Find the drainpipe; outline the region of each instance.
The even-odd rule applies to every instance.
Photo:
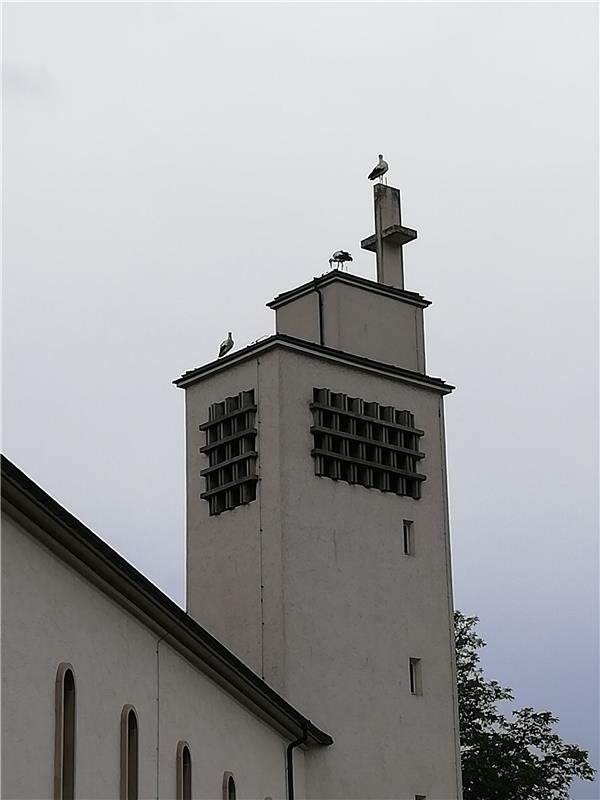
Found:
[[[308,728],[306,723],[304,722],[302,736],[289,744],[286,750],[287,770],[287,783],[288,789],[287,800],[295,800],[294,777],[294,768],[293,749],[304,743],[308,740]]]
[[[160,658],[159,649],[160,643],[166,639],[168,634],[166,633],[156,641],[156,647],[156,798],[159,800],[160,779],[159,775],[160,769]]]
[[[323,321],[323,304],[321,291],[318,287],[316,279],[314,282],[314,290],[318,296],[318,313],[319,335],[319,344],[324,346]]]

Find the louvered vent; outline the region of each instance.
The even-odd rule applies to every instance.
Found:
[[[210,515],[216,515],[240,505],[248,503],[256,499],[256,485],[258,478],[256,474],[257,448],[256,408],[253,390],[247,390],[209,407],[209,419],[198,427],[206,433],[206,444],[199,449],[208,457],[208,466],[200,472],[206,481],[206,490],[200,495],[209,502]]]
[[[411,412],[397,409],[325,389],[315,388],[311,405],[314,423],[311,429],[314,442],[313,456],[317,475],[411,497],[418,499],[421,495],[421,485],[426,476],[418,472],[418,463],[425,456],[419,449],[419,440],[425,433],[414,426],[414,416]]]

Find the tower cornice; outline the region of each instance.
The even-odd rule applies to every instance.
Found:
[[[179,388],[186,388],[193,384],[251,358],[255,358],[258,354],[278,348],[302,353],[310,357],[353,367],[367,372],[380,374],[404,383],[421,386],[444,395],[451,393],[455,387],[438,378],[409,370],[387,363],[373,360],[366,357],[323,346],[316,343],[282,334],[275,334],[231,354],[186,372],[172,382]]]
[[[368,279],[357,275],[336,270],[332,270],[296,288],[277,295],[273,300],[266,304],[269,308],[275,310],[282,306],[331,283],[339,282],[352,285],[373,293],[390,297],[421,308],[426,308],[432,303],[418,293],[409,291]]]

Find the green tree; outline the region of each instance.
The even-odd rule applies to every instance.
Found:
[[[478,617],[467,617],[456,611],[455,624],[459,717],[461,737],[461,754],[464,800],[569,800],[569,785],[575,777],[592,781],[595,773],[588,760],[588,753],[577,746],[563,742],[552,729],[558,719],[548,711],[540,712],[528,707],[514,711],[510,720],[497,708],[500,702],[514,699],[511,690],[485,678],[480,663],[480,650],[486,643],[475,631]]]

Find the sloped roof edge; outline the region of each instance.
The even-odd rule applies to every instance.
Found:
[[[289,738],[296,739],[306,730],[308,746],[333,744],[332,737],[320,729],[288,702],[141,573],[49,495],[7,458],[1,455],[2,509],[45,545],[155,631],[161,633],[169,644],[245,706]]]
[[[334,269],[295,288],[281,293],[266,305],[273,310],[303,295],[334,282],[341,282],[356,286],[368,291],[405,301],[423,308],[430,306],[431,302],[418,293],[374,281],[355,274]]]

